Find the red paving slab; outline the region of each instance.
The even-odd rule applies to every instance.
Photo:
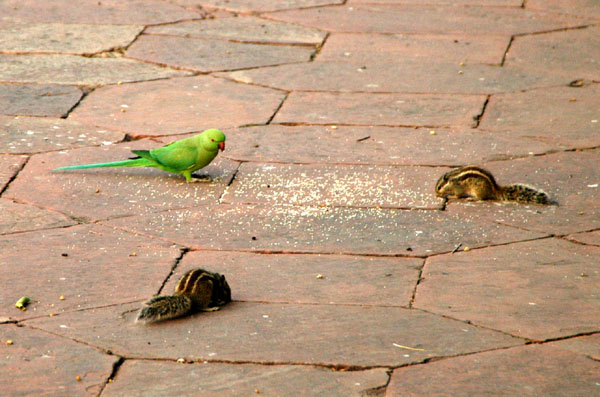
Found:
[[[72,113],[70,118],[95,125],[125,131],[134,136],[164,135],[188,132],[199,132],[208,128],[223,128],[255,123],[266,123],[278,107],[286,94],[266,88],[245,86],[207,76],[194,77],[150,82],[131,85],[113,86],[97,89],[87,97],[85,102]]]
[[[67,115],[70,109],[77,104],[83,95],[83,93],[79,88],[71,86],[47,85],[30,85],[0,84],[0,114],[14,116],[46,116],[63,117]]]
[[[394,371],[386,395],[393,396],[450,395],[508,395],[535,396],[594,395],[598,393],[598,375],[600,364],[583,356],[547,345],[534,345],[484,353],[434,362],[426,365],[400,368]]]
[[[594,147],[600,145],[600,85],[589,85],[581,87],[558,87],[519,93],[496,95],[491,97],[480,124],[480,129],[494,131],[508,131],[515,139],[528,138],[544,143],[556,142],[576,148]]]
[[[597,81],[600,80],[600,63],[597,56],[597,51],[600,46],[600,27],[589,27],[589,28],[543,34],[544,35],[517,37],[512,44],[506,59],[506,66],[517,65],[537,69],[546,73],[569,73],[574,80],[583,78]],[[600,18],[600,13],[595,14]]]
[[[314,207],[222,205],[216,210],[210,207],[198,207],[193,209],[170,211],[150,215],[110,220],[105,224],[152,236],[159,236],[173,242],[198,249],[237,250],[245,251],[319,253],[338,253],[378,255],[425,256],[433,254],[452,251],[459,242],[472,248],[539,238],[548,234],[525,231],[484,221],[476,217],[455,216],[442,211],[366,209]],[[183,227],[185,234],[179,232]]]
[[[408,306],[423,263],[423,259],[411,258],[394,258],[336,255],[257,254],[249,253],[205,251],[195,251],[186,254],[161,292],[168,293],[174,290],[177,280],[188,270],[199,267],[224,274],[233,291],[233,300],[240,301],[324,304],[339,304],[401,306]]]
[[[106,380],[112,372],[113,365],[118,361],[117,357],[107,355],[91,347],[41,331],[25,327],[18,327],[12,324],[0,325],[0,341],[2,341],[2,358],[0,362],[0,378],[3,394],[14,396],[31,395],[60,396],[59,395],[81,396],[85,395],[94,396],[99,394]],[[14,342],[6,347],[5,342],[10,339]]]
[[[508,35],[540,32],[589,25],[597,21],[587,16],[573,16],[509,7],[491,9],[487,7],[471,7],[420,5],[388,5],[357,4],[351,5],[314,8],[276,12],[266,15],[271,19],[289,22],[334,32],[354,32],[375,33],[450,34],[461,33],[472,34],[476,33]]]
[[[522,0],[438,0],[435,4],[446,5],[455,5],[478,6],[494,6],[498,7],[502,6],[507,7],[521,7],[522,3]],[[396,4],[415,4],[419,5],[423,3],[421,0],[349,0],[345,3],[349,5],[372,4],[379,4],[383,5]]]
[[[128,57],[162,65],[198,72],[207,72],[240,69],[283,64],[297,62],[307,62],[315,51],[315,47],[278,45],[274,46],[261,44],[239,43],[225,41],[218,39],[204,39],[149,35],[143,35],[125,52]]]
[[[366,367],[379,366],[393,366],[420,362],[431,357],[450,356],[472,352],[521,345],[523,341],[498,332],[479,328],[460,322],[417,311],[400,308],[368,306],[271,304],[233,302],[216,312],[202,313],[157,325],[149,326],[133,323],[139,304],[109,307],[30,320],[26,322],[32,326],[102,348],[109,348],[116,354],[134,358],[183,358],[190,361],[206,361],[217,360],[258,363],[290,364],[294,363]],[[411,350],[403,347],[410,347],[424,350]]]
[[[5,198],[0,198],[0,235],[39,229],[47,229],[59,227],[63,227],[76,224],[75,222],[64,215],[53,211],[49,211],[38,207],[21,204]]]
[[[600,246],[600,230],[596,230],[596,231],[580,233],[575,234],[567,236],[568,239],[574,241],[584,244]]]
[[[440,95],[375,94],[357,93],[314,93],[292,92],[272,122],[279,123],[335,124],[368,125],[407,126],[458,126],[467,127],[473,124],[473,119],[481,112],[485,96],[461,96],[459,100],[455,97]]]
[[[369,392],[384,388],[390,379],[386,369],[375,369],[360,371],[341,372],[317,367],[284,365],[266,366],[247,364],[222,364],[218,363],[189,365],[169,362],[162,363],[153,361],[127,360],[120,369],[118,377],[106,387],[102,394],[104,396],[145,396],[158,393],[162,396],[201,395],[212,395],[219,393],[242,395],[319,396],[327,395],[362,396]]]
[[[186,19],[201,18],[201,14],[189,11],[168,2],[156,0],[132,0],[125,2],[117,0],[81,0],[75,8],[70,0],[58,0],[24,5],[20,0],[1,0],[0,7],[4,10],[3,18],[8,20],[29,23],[36,23],[40,22],[68,24],[77,23],[84,24],[141,25],[174,22]]]
[[[0,155],[0,191],[3,191],[5,189],[6,185],[17,173],[22,167],[25,163],[27,158],[23,156],[14,156]]]
[[[198,21],[191,21],[165,25],[151,26],[144,31],[145,34],[169,35],[182,37],[213,38],[232,40],[243,42],[263,43],[298,44],[320,44],[326,36],[325,32],[296,25],[262,19],[257,17],[233,14],[234,17],[209,19]]]
[[[455,166],[486,161],[507,159],[537,154],[542,154],[559,149],[566,149],[570,146],[549,142],[544,142],[526,137],[519,141],[519,145],[514,144],[515,137],[510,131],[492,132],[466,128],[456,128],[452,130],[441,128],[405,128],[373,126],[339,126],[335,125],[315,126],[296,126],[269,125],[226,130],[228,146],[222,156],[238,161],[264,162],[356,164]],[[436,178],[421,183],[433,186]],[[306,142],[311,142],[309,150],[306,146]],[[437,169],[440,177],[443,169]]]
[[[594,0],[571,0],[567,2],[559,0],[527,0],[525,4],[526,9],[538,9],[571,14],[598,18],[600,9],[600,4]]]
[[[530,339],[543,340],[600,330],[597,286],[600,278],[597,268],[600,263],[600,248],[580,245],[557,239],[545,239],[435,257],[427,259],[422,275],[423,279],[418,287],[414,307],[456,318]]]
[[[120,82],[134,82],[186,75],[188,72],[162,68],[157,66],[128,59],[120,58],[83,57],[71,55],[53,54],[28,54],[24,55],[0,54],[0,82],[87,85],[95,85],[114,84]]]
[[[194,174],[198,176],[206,175],[213,179],[213,182],[188,184],[183,176],[145,167],[133,168],[108,168],[61,171],[51,171],[57,167],[62,166],[124,160],[132,156],[131,149],[149,149],[163,145],[150,141],[134,141],[115,145],[87,148],[65,152],[55,152],[34,156],[5,193],[3,197],[11,197],[63,212],[82,219],[95,220],[162,211],[170,209],[194,207],[204,204],[216,204],[231,179],[238,164],[226,159],[217,157],[210,165]]]
[[[308,64],[293,64],[261,69],[242,70],[218,75],[241,82],[295,91],[383,92],[391,92],[428,94],[432,93],[481,94],[511,92],[540,87],[565,85],[573,79],[564,73],[548,74],[540,74],[533,70],[518,67],[502,68],[495,66],[475,64],[445,63],[424,61],[420,59],[404,59],[400,62],[376,57],[366,63],[330,62],[315,62]]]
[[[441,209],[442,203],[435,195],[429,184],[424,182],[437,178],[440,170],[427,167],[409,167],[358,166],[288,165],[252,163],[254,164],[241,164],[235,179],[222,198],[223,203],[243,203],[285,205],[305,205],[320,206],[401,208],[420,209]]]
[[[143,30],[143,26],[128,25],[124,26],[106,25],[62,24],[35,24],[21,23],[4,25],[0,21],[0,51],[4,52],[27,53],[52,53],[57,52],[69,54],[92,54],[124,47],[132,43],[138,34]]]
[[[180,249],[170,244],[141,237],[100,226],[83,225],[72,227],[0,236],[3,271],[0,279],[5,287],[0,291],[1,316],[19,319],[43,316],[88,308],[146,299],[157,292],[161,284],[169,274],[175,260],[180,254]],[[14,305],[21,296],[31,297],[32,302],[26,311],[19,311]],[[22,274],[35,274],[35,278],[25,278]]]
[[[404,35],[354,34],[332,33],[316,58],[317,62],[328,61],[335,61],[368,64],[375,58],[382,63],[397,64],[411,58],[420,60],[425,64],[438,62],[442,63],[469,64],[478,63],[498,65],[502,60],[510,40],[510,36],[480,36],[458,35]]]
[[[0,153],[21,154],[31,154],[52,151],[57,151],[89,146],[104,145],[122,141],[125,135],[120,132],[105,130],[81,123],[69,119],[29,117],[0,117]]]
[[[183,6],[196,6],[200,4],[210,7],[215,7],[232,11],[248,12],[252,11],[257,12],[272,11],[276,10],[301,8],[343,3],[343,0],[288,0],[273,2],[269,2],[262,0],[177,0],[172,0],[173,3]]]
[[[551,343],[550,345],[555,347],[572,351],[589,357],[597,361],[600,360],[600,333],[595,333],[597,334],[587,336],[583,336],[575,338],[566,339]]]

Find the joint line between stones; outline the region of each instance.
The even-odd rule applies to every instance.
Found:
[[[425,258],[422,264],[418,270],[417,280],[416,282],[409,301],[408,308],[412,309],[414,301],[415,301],[418,287],[424,278],[422,277],[425,266],[426,266],[427,258]]]
[[[10,185],[17,177],[20,173],[25,167],[31,158],[31,156],[28,156],[23,163],[15,172],[13,176],[9,179],[5,185],[0,191],[0,196],[1,198],[4,193],[7,189],[8,189]]]
[[[90,93],[94,91],[95,87],[87,87],[82,90],[83,91],[82,95],[78,101],[68,110],[59,118],[63,119],[67,119],[71,113],[75,110]]]
[[[120,368],[125,361],[125,358],[121,357],[119,357],[119,358],[113,365],[112,371],[111,372],[106,380],[103,384],[100,391],[97,396],[101,396],[107,384],[111,382],[116,376]]]
[[[166,278],[164,280],[157,293],[157,295],[161,293],[164,287],[174,273],[179,264],[183,258],[190,250],[190,248],[186,247],[182,247],[181,250],[180,255],[176,258],[170,271]]]
[[[223,204],[222,203],[223,198],[228,191],[230,187],[233,183],[238,173],[241,166],[244,162],[240,161],[238,165],[234,171],[232,176],[230,180],[224,189],[217,201],[219,204]]]
[[[269,118],[265,124],[266,125],[270,125],[272,121],[275,117],[282,107],[284,103],[287,99],[288,98],[290,93],[288,92],[287,91],[284,95],[284,96],[277,107],[274,111],[270,118]]]
[[[515,39],[515,35],[511,35],[509,42],[503,54],[500,64],[501,67],[505,66],[504,65],[509,52]]]
[[[482,108],[479,114],[475,115],[473,118],[475,122],[471,127],[475,129],[478,128],[481,122],[482,117],[483,117],[486,110],[491,97],[491,93],[490,95],[487,95],[485,100],[482,106]]]

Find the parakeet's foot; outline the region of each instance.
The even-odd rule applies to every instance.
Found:
[[[191,177],[191,178],[186,180],[187,183],[209,183],[214,181],[212,179],[208,177],[200,178]]]
[[[221,309],[221,307],[220,306],[216,306],[214,307],[204,308],[200,309],[200,311],[207,312],[217,311]]]

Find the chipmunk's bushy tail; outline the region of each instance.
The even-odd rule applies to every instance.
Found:
[[[140,311],[136,319],[136,322],[150,323],[179,317],[190,313],[192,309],[192,301],[189,297],[182,295],[163,295],[159,296],[155,296],[145,303],[145,306]]]
[[[503,199],[507,201],[512,201],[524,203],[529,203],[549,205],[555,204],[549,197],[547,193],[542,190],[538,189],[522,184],[513,184],[503,187]]]

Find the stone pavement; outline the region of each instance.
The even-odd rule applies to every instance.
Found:
[[[0,383],[3,395],[100,396],[237,395],[296,396],[514,395],[535,396],[600,396],[600,3],[592,0],[131,0],[36,1],[0,0]],[[186,184],[183,178],[152,169],[109,169],[50,172],[58,166],[124,159],[132,149],[152,148],[211,127],[225,130],[228,149],[198,174],[211,175],[213,184]],[[227,275],[234,301],[220,310],[144,327],[132,321],[142,302],[157,293],[168,292],[187,269],[200,266]],[[501,183],[523,182],[546,190],[559,207],[451,201],[446,206],[433,193],[436,178],[453,167],[471,163],[489,168]],[[33,299],[25,312],[13,306],[22,295]]]

